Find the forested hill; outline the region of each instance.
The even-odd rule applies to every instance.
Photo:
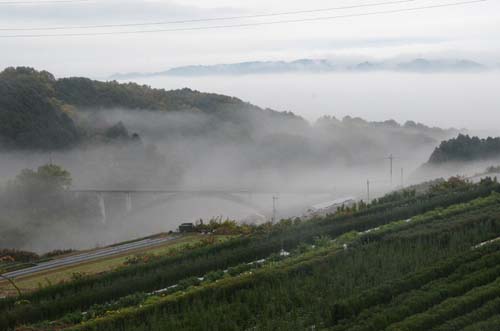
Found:
[[[119,83],[115,81],[103,82],[80,77],[64,78],[54,81],[54,86],[57,98],[63,102],[82,108],[124,108],[142,110],[177,111],[201,111],[207,113],[219,113],[227,110],[238,111],[245,110],[262,111],[262,109],[242,101],[238,98],[215,94],[203,93],[186,88],[178,90],[167,91],[162,89],[155,89],[145,85],[139,85],[135,83]]]
[[[37,72],[30,69],[20,68],[18,69],[8,69],[0,73],[0,145],[9,148],[60,148],[74,144],[79,140],[79,134],[73,121],[64,111],[61,102],[54,97],[56,93],[54,88],[55,78],[47,72]]]
[[[0,147],[6,148],[37,149],[56,149],[72,146],[87,138],[85,130],[78,127],[79,113],[91,110],[116,109],[168,111],[203,113],[216,116],[225,120],[236,122],[245,120],[249,113],[259,116],[293,118],[300,122],[302,119],[286,112],[281,113],[257,107],[233,97],[198,92],[188,89],[167,91],[133,83],[121,84],[114,81],[102,82],[79,77],[56,79],[51,73],[24,67],[6,69],[0,73]]]
[[[285,156],[276,161],[290,163],[291,159],[308,160],[324,160],[328,155],[349,160],[355,158],[368,159],[391,152],[402,156],[407,151],[425,150],[425,155],[440,141],[456,135],[457,131],[430,127],[411,121],[401,124],[391,120],[380,122],[369,122],[359,118],[346,117],[340,120],[333,117],[323,117],[313,125],[290,112],[282,112],[261,108],[234,97],[200,92],[186,89],[167,91],[133,83],[104,82],[78,77],[56,79],[51,73],[23,67],[5,69],[0,75],[0,149],[49,150],[68,148],[82,144],[106,143],[118,139],[131,139],[138,135],[129,135],[129,130],[147,138],[151,142],[182,140],[193,138],[203,142],[210,141],[216,145],[243,143],[251,150],[259,150],[263,155],[255,159],[271,160],[278,150]]]
[[[481,139],[478,137],[471,137],[468,135],[459,134],[458,137],[444,141],[436,148],[430,157],[428,164],[433,165],[438,165],[450,162],[463,162],[487,160],[500,158],[500,137],[495,138],[489,137],[485,139]]]

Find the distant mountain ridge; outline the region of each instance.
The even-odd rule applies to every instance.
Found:
[[[301,72],[310,73],[343,72],[395,71],[412,72],[463,72],[480,71],[489,69],[487,66],[467,59],[444,59],[434,60],[422,58],[417,58],[412,60],[403,62],[381,61],[377,62],[367,61],[351,64],[346,64],[338,63],[333,60],[323,59],[301,59],[293,61],[255,61],[225,64],[205,65],[192,65],[177,67],[164,71],[148,73],[133,72],[131,73],[118,73],[111,76],[110,79],[122,80],[136,78],[162,76],[196,76],[219,75],[239,75],[262,74],[295,73]]]

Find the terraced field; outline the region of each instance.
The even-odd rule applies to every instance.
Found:
[[[0,300],[0,328],[24,330],[234,330],[422,330],[496,330],[500,316],[500,242],[493,240],[500,237],[500,186],[494,181],[486,181],[463,189],[415,196],[401,196],[381,201],[360,210],[305,222],[286,220],[262,232],[195,249],[142,264],[45,288],[20,297]]]

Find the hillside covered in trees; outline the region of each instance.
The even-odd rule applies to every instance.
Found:
[[[466,162],[496,159],[500,158],[500,137],[495,138],[489,137],[485,139],[482,139],[478,137],[460,134],[458,137],[442,142],[434,151],[431,156],[428,163],[431,165],[435,165],[444,164],[450,162]]]
[[[73,145],[79,140],[80,136],[74,122],[63,110],[63,106],[57,98],[54,88],[55,78],[47,72],[38,72],[25,68],[7,69],[0,73],[0,147],[29,149],[50,148],[56,149]]]
[[[328,138],[326,144],[335,144],[337,151],[342,143],[349,141],[354,144],[382,144],[395,137],[412,147],[417,147],[434,143],[438,140],[449,137],[454,131],[432,128],[410,121],[401,126],[394,121],[378,122],[368,122],[358,118],[345,117],[342,121],[329,117],[321,118],[313,127],[303,119],[289,112],[281,112],[260,108],[233,97],[199,92],[188,89],[168,91],[134,83],[102,82],[80,77],[56,79],[51,73],[23,67],[5,69],[0,75],[0,148],[11,149],[54,150],[73,147],[82,144],[100,142],[130,134],[125,130],[140,130],[139,135],[166,135],[201,136],[205,134],[217,135],[223,140],[249,141],[266,136],[267,142],[279,149],[284,144],[299,147],[304,144],[317,144],[318,139]],[[125,121],[120,124],[122,118],[110,115],[112,110],[125,110],[151,118],[151,112],[159,114],[185,114],[184,122],[180,123],[172,118],[163,119],[167,127],[154,131]],[[120,125],[122,134],[114,135],[116,127],[110,133],[105,131],[116,125]],[[323,150],[331,150],[332,146],[325,146]],[[311,135],[317,136],[315,141],[311,141]]]
[[[102,82],[80,77],[56,79],[50,72],[23,67],[5,69],[0,74],[0,147],[15,149],[57,149],[71,147],[90,139],[91,130],[103,125],[95,122],[90,127],[84,112],[108,109],[126,109],[139,111],[180,112],[201,113],[214,116],[224,121],[244,123],[248,118],[244,116],[251,112],[253,116],[278,116],[286,118],[295,118],[290,114],[264,110],[235,98],[221,95],[202,93],[188,89],[169,91],[156,89],[132,83],[120,84],[114,81]]]

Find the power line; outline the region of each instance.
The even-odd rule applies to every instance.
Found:
[[[229,28],[246,27],[296,23],[332,20],[337,19],[378,15],[405,12],[409,12],[430,9],[457,6],[478,3],[488,1],[486,0],[473,0],[471,1],[466,1],[443,4],[392,10],[378,11],[363,13],[342,15],[310,18],[273,21],[266,22],[226,25],[219,25],[199,27],[181,28],[166,29],[144,30],[117,31],[107,32],[75,33],[47,34],[28,34],[6,35],[0,35],[0,38],[26,38],[49,37],[69,37],[92,36],[122,35],[152,33],[190,31],[209,30]]]
[[[302,14],[352,9],[370,7],[382,6],[409,3],[419,1],[427,1],[425,0],[400,0],[396,1],[391,1],[371,3],[357,5],[334,7],[315,9],[294,11],[270,13],[250,15],[224,17],[206,18],[183,20],[149,22],[135,23],[113,24],[92,25],[68,26],[37,27],[29,28],[0,28],[0,31],[29,31],[52,30],[86,29],[103,28],[128,27],[139,26],[164,25],[193,23],[217,21],[232,20],[247,19],[273,17],[298,14]]]
[[[49,0],[45,1],[0,1],[0,5],[17,5],[36,4],[61,4],[76,3],[87,2],[91,2],[91,0]]]

